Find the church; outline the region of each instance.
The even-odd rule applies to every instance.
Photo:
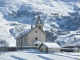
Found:
[[[39,46],[42,42],[46,42],[46,35],[47,35],[43,30],[43,24],[39,15],[38,15],[35,25],[35,27],[32,27],[31,25],[31,29],[24,35],[20,37],[17,37],[16,40],[16,46],[19,47],[22,45],[22,47],[29,46]],[[22,38],[22,39],[21,40],[21,38]]]

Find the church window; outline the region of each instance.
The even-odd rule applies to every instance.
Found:
[[[38,27],[41,29],[41,26]]]
[[[39,38],[36,37],[35,39],[37,40]]]
[[[36,32],[37,34],[37,31]]]

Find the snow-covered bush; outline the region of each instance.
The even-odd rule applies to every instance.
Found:
[[[7,44],[9,43],[4,40],[0,40],[0,47],[8,47],[9,45]]]

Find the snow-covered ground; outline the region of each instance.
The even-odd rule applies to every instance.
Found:
[[[10,46],[15,46],[16,44],[15,45],[15,41],[14,37],[11,36],[9,31],[12,27],[13,29],[13,26],[10,26],[8,21],[7,21],[4,19],[2,14],[0,12],[0,40],[6,40],[6,42],[8,42]],[[14,43],[14,44],[13,45],[13,43]]]
[[[50,53],[40,52],[36,50],[30,49],[26,49],[28,50],[19,51],[9,52],[5,52],[1,54],[0,55],[0,60],[66,60],[64,59],[69,60],[79,60],[80,58],[80,53]]]

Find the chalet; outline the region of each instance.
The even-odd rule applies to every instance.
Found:
[[[22,43],[22,46],[39,46],[42,42],[46,42],[46,35],[47,35],[43,30],[43,24],[39,15],[38,16],[37,20],[35,26],[36,27],[32,27],[31,25],[31,29],[26,32],[23,32],[26,34],[23,34],[23,36],[20,36],[16,38],[16,45],[17,47],[21,46]],[[22,39],[20,38],[22,37]]]
[[[51,52],[60,52],[60,48],[62,48],[56,43],[44,42],[38,47],[38,49],[39,51],[44,52],[48,52],[46,53]]]
[[[68,48],[73,49],[74,52],[80,52],[80,36],[76,36],[78,35],[74,36],[67,41],[63,47],[64,48]]]

